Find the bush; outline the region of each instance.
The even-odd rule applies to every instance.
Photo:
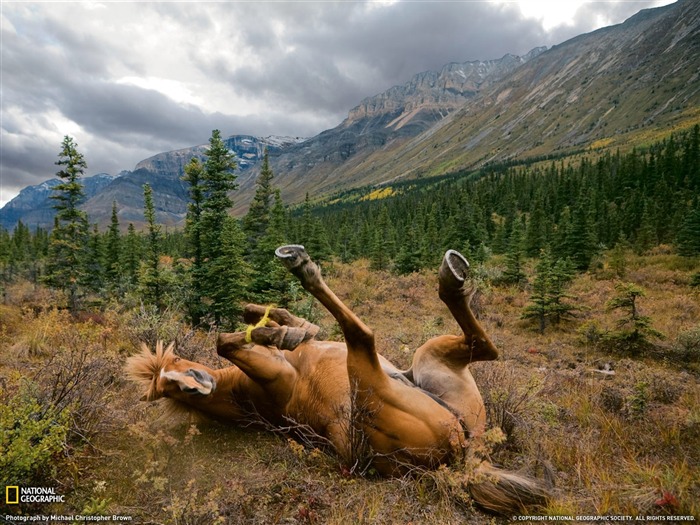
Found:
[[[682,362],[700,362],[700,325],[699,325],[691,329],[680,333],[677,337],[671,348],[671,354]]]
[[[24,381],[17,392],[12,396],[0,391],[1,402],[0,407],[0,485],[30,485],[56,475],[59,454],[64,450],[70,425],[70,414],[67,408],[60,410],[52,404],[41,404],[34,384]]]

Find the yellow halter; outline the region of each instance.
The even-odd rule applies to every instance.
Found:
[[[263,316],[258,322],[257,324],[253,325],[248,325],[245,338],[246,343],[252,343],[252,331],[253,329],[266,326],[269,319],[269,314],[273,306],[274,305],[268,305]]]

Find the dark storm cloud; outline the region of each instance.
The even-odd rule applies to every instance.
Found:
[[[463,1],[406,1],[388,4],[362,2],[76,3],[4,3],[2,13],[2,141],[0,155],[1,201],[24,187],[54,175],[54,162],[64,134],[75,135],[92,173],[131,169],[139,161],[158,152],[205,143],[214,128],[228,134],[312,136],[339,123],[363,99],[409,80],[415,73],[438,69],[450,62],[499,58],[507,53],[524,54],[535,46],[556,44],[597,27],[597,20],[617,23],[654,2],[587,3],[580,8],[572,24],[545,31],[537,20],[523,18],[517,4]]]
[[[411,2],[373,7],[363,3],[342,3],[320,10],[312,4],[286,6],[281,11],[266,3],[261,18],[265,22],[242,32],[246,44],[260,49],[259,61],[239,67],[226,67],[219,63],[201,60],[209,75],[225,74],[230,82],[250,93],[264,92],[268,96],[297,108],[314,105],[330,112],[346,112],[364,98],[405,82],[418,72],[438,69],[448,62],[498,58],[509,52],[523,54],[547,39],[538,24],[519,18],[516,5],[509,4],[498,8],[489,3]],[[284,32],[275,35],[275,27],[284,24]]]

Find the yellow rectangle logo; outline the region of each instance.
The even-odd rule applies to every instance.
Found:
[[[6,504],[19,504],[19,486],[6,486]]]

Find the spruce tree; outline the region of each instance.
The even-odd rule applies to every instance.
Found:
[[[148,225],[148,232],[145,259],[139,280],[141,296],[145,304],[156,306],[160,312],[164,307],[164,300],[163,293],[164,291],[163,280],[160,264],[161,236],[161,228],[156,222],[155,210],[152,189],[149,184],[144,184],[144,215]]]
[[[536,320],[538,324],[538,329],[541,334],[545,331],[547,321],[549,314],[549,297],[552,275],[551,275],[553,263],[549,249],[543,249],[535,270],[535,275],[532,282],[532,292],[530,298],[530,302],[523,311],[522,318]]]
[[[201,220],[205,191],[203,184],[204,174],[204,169],[201,163],[197,157],[193,157],[187,165],[185,166],[183,180],[189,184],[190,203],[188,205],[185,230],[189,245],[192,253],[193,261],[193,268],[196,274],[201,267],[202,259],[202,229]]]
[[[185,167],[183,179],[189,184],[190,201],[186,218],[185,232],[192,258],[192,264],[189,270],[190,276],[190,297],[186,302],[190,318],[195,326],[200,324],[202,317],[205,313],[205,309],[202,300],[204,294],[203,257],[203,234],[202,215],[205,198],[204,177],[205,179],[204,167],[197,157],[193,157]]]
[[[527,280],[522,268],[523,262],[523,231],[521,221],[517,219],[513,222],[513,226],[508,243],[508,248],[506,252],[506,267],[501,280],[506,284],[512,284],[517,285]]]
[[[86,271],[85,282],[86,287],[91,291],[97,293],[102,291],[104,286],[104,275],[105,275],[103,263],[105,258],[104,253],[102,239],[97,224],[94,224],[92,234],[89,236],[86,251],[86,260],[85,267]]]
[[[122,259],[125,275],[130,286],[135,286],[138,280],[138,275],[140,263],[142,256],[142,251],[141,240],[137,234],[133,223],[129,223],[126,237],[124,241],[124,251]]]
[[[106,238],[105,257],[105,269],[108,286],[114,291],[118,287],[121,274],[121,240],[116,201],[113,201],[110,225]]]
[[[560,259],[555,260],[552,256],[550,248],[542,249],[539,260],[536,266],[532,287],[531,302],[525,308],[522,315],[523,319],[533,319],[537,321],[539,333],[544,333],[547,323],[558,325],[561,321],[569,318],[576,307],[566,301],[569,297],[565,291],[573,276],[573,269],[568,261]]]
[[[208,312],[212,315],[214,324],[232,327],[234,322],[232,316],[240,310],[240,305],[249,279],[249,269],[243,258],[245,241],[237,222],[229,217],[229,210],[234,205],[228,194],[237,188],[235,171],[236,165],[234,155],[226,146],[221,138],[219,130],[213,130],[202,176],[203,199],[200,218],[202,250],[202,264],[201,275],[194,275],[202,292],[203,302],[209,303]]]
[[[247,239],[247,244],[253,252],[259,240],[267,233],[270,220],[270,212],[274,190],[272,185],[273,173],[269,165],[269,153],[266,147],[260,173],[256,180],[256,190],[248,211],[243,220],[242,226]]]
[[[399,251],[395,261],[395,270],[398,274],[403,275],[419,271],[421,268],[421,253],[420,244],[418,240],[418,233],[415,224],[411,223],[406,231],[404,236],[401,242]]]
[[[608,338],[622,350],[635,353],[645,349],[650,343],[649,338],[660,338],[664,335],[652,327],[651,320],[648,316],[641,315],[638,303],[639,299],[645,296],[644,289],[632,283],[620,282],[615,287],[617,295],[605,303],[608,311],[620,310],[625,314],[618,322],[619,331],[611,334]]]
[[[68,295],[69,307],[73,312],[77,311],[79,298],[86,277],[85,262],[85,252],[88,235],[88,222],[86,213],[78,208],[84,197],[83,186],[80,179],[87,167],[83,155],[78,152],[77,145],[71,137],[65,135],[57,164],[63,168],[55,174],[63,181],[53,188],[54,194],[50,197],[55,200],[54,209],[57,210],[54,228],[51,235],[46,280],[50,286],[64,290]]]
[[[274,189],[274,202],[271,208],[269,222],[266,232],[258,241],[256,247],[257,256],[250,289],[254,299],[259,302],[267,304],[274,304],[284,307],[288,307],[294,298],[292,292],[295,282],[290,274],[279,261],[274,254],[276,248],[287,243],[287,238],[285,234],[285,211],[279,189]]]
[[[681,227],[678,233],[677,238],[678,254],[685,256],[695,256],[700,255],[700,199],[686,214]]]
[[[206,284],[206,290],[207,297],[210,302],[209,311],[216,326],[223,330],[234,330],[236,326],[236,317],[242,313],[241,301],[246,292],[250,273],[250,269],[243,258],[243,250],[245,238],[237,221],[231,217],[225,217],[218,240],[219,244],[217,256],[207,261],[204,267],[204,277]]]

